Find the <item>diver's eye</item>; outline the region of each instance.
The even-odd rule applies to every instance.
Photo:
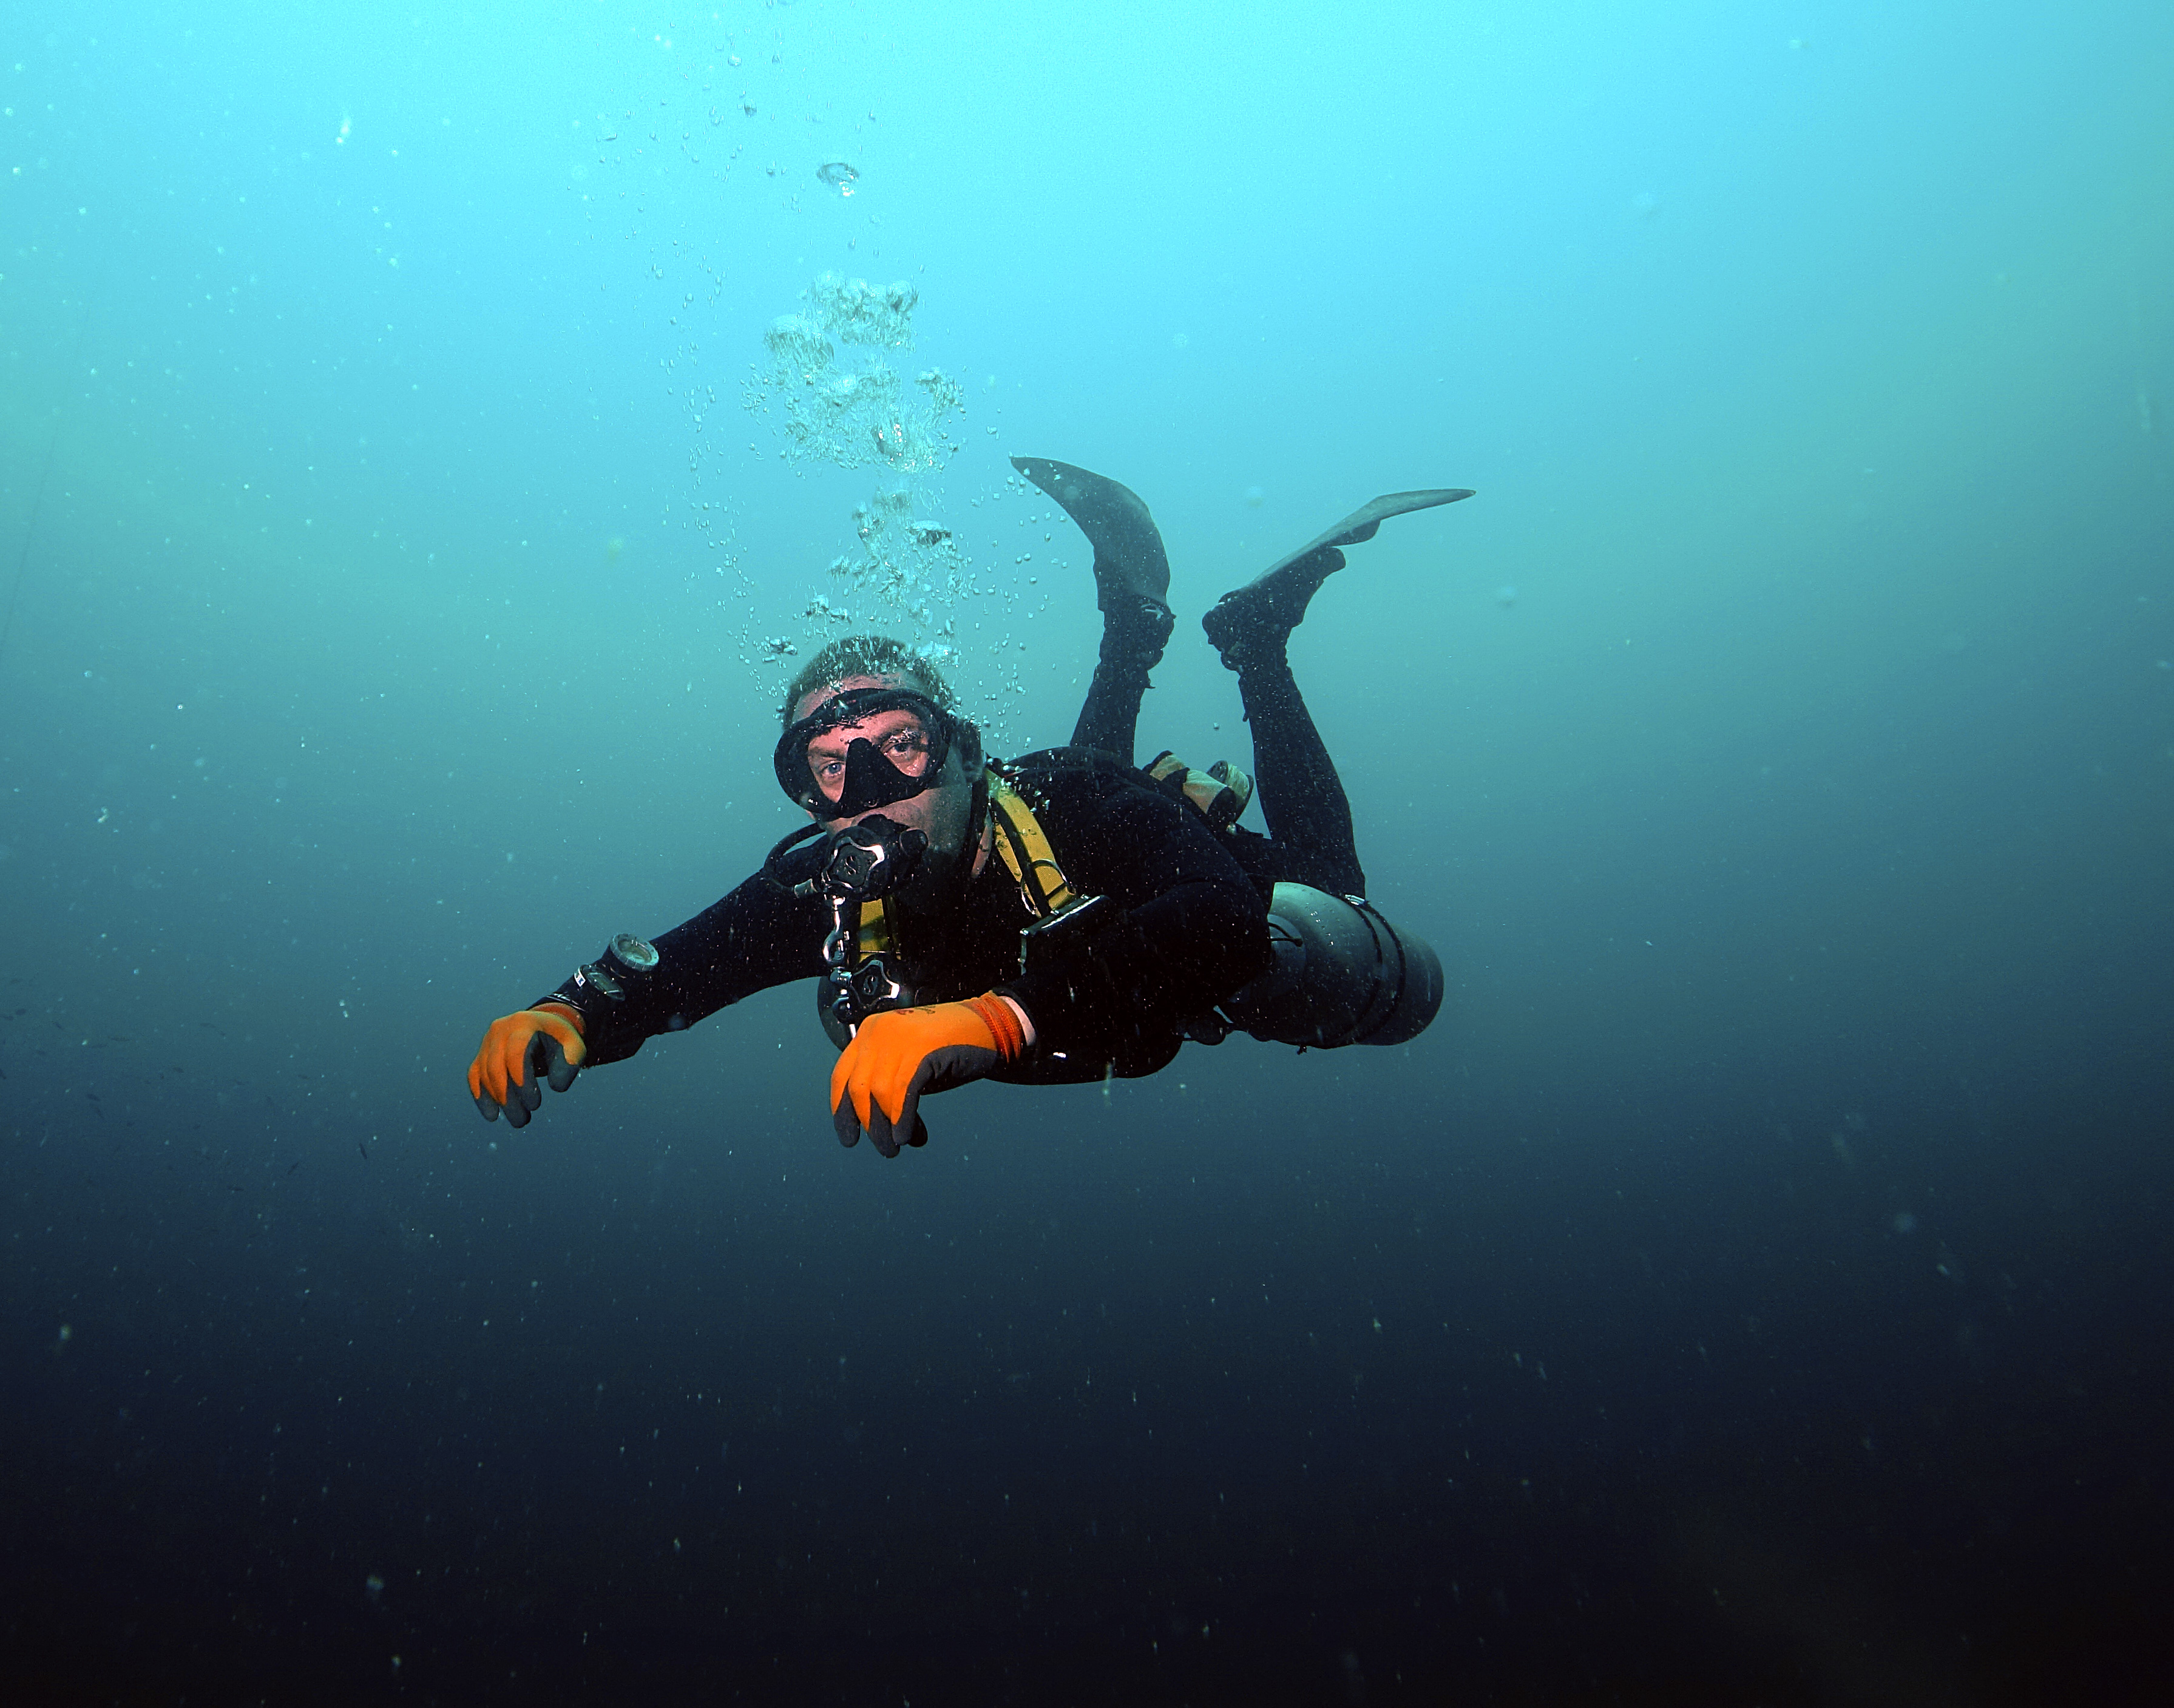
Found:
[[[917,730],[906,729],[896,732],[884,741],[884,752],[901,770],[910,773],[926,763],[927,745],[924,734]]]

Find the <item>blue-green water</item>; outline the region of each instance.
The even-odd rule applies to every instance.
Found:
[[[0,28],[0,1317],[5,1365],[0,1674],[19,1700],[2153,1701],[2167,1508],[2170,853],[2174,853],[2174,16],[2155,6],[890,5],[59,8],[28,0]],[[1409,1048],[1297,1055],[1238,1040],[1109,1090],[968,1088],[931,1105],[932,1145],[890,1164],[830,1137],[826,1046],[803,989],[772,992],[583,1079],[522,1133],[478,1122],[460,1078],[479,1032],[625,931],[658,932],[722,895],[792,823],[768,770],[781,684],[845,610],[937,648],[999,752],[1064,738],[1098,632],[1084,543],[1008,467],[1013,452],[1084,463],[1135,488],[1168,540],[1180,627],[1143,719],[1143,748],[1248,760],[1234,693],[1195,620],[1212,600],[1378,492],[1468,484],[1474,500],[1391,522],[1317,598],[1292,656],[1353,797],[1373,897],[1441,951],[1451,1000]],[[765,335],[823,308],[822,276],[906,289],[912,342],[835,343],[831,377],[893,374],[895,422],[792,396]],[[929,550],[872,551],[857,505]]]

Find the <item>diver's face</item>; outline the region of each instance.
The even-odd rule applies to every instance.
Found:
[[[848,753],[853,742],[866,740],[904,776],[917,780],[926,775],[934,743],[921,718],[909,709],[898,708],[874,714],[863,721],[841,726],[810,738],[806,750],[808,766],[821,797],[835,803],[843,792]]]
[[[834,803],[842,792],[847,755],[853,742],[864,739],[902,774],[916,780],[924,776],[934,743],[920,718],[909,709],[896,708],[819,733],[809,740],[806,755],[819,792]],[[933,781],[919,794],[855,815],[822,821],[833,831],[878,815],[928,838],[931,868],[945,869],[966,841],[976,777],[965,772],[958,744],[954,743]],[[837,694],[866,689],[923,689],[910,676],[851,677],[805,696],[793,709],[794,721],[805,718]]]

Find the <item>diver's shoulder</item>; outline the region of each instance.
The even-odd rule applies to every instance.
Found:
[[[992,763],[991,769],[1031,805],[1037,795],[1053,802],[1064,798],[1093,798],[1154,786],[1144,772],[1108,754],[1090,748],[1066,746],[1040,750]]]

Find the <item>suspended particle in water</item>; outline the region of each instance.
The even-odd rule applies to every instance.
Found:
[[[860,175],[853,164],[843,159],[834,159],[823,162],[815,171],[817,178],[827,186],[836,190],[841,197],[849,197],[854,193],[854,186]]]

